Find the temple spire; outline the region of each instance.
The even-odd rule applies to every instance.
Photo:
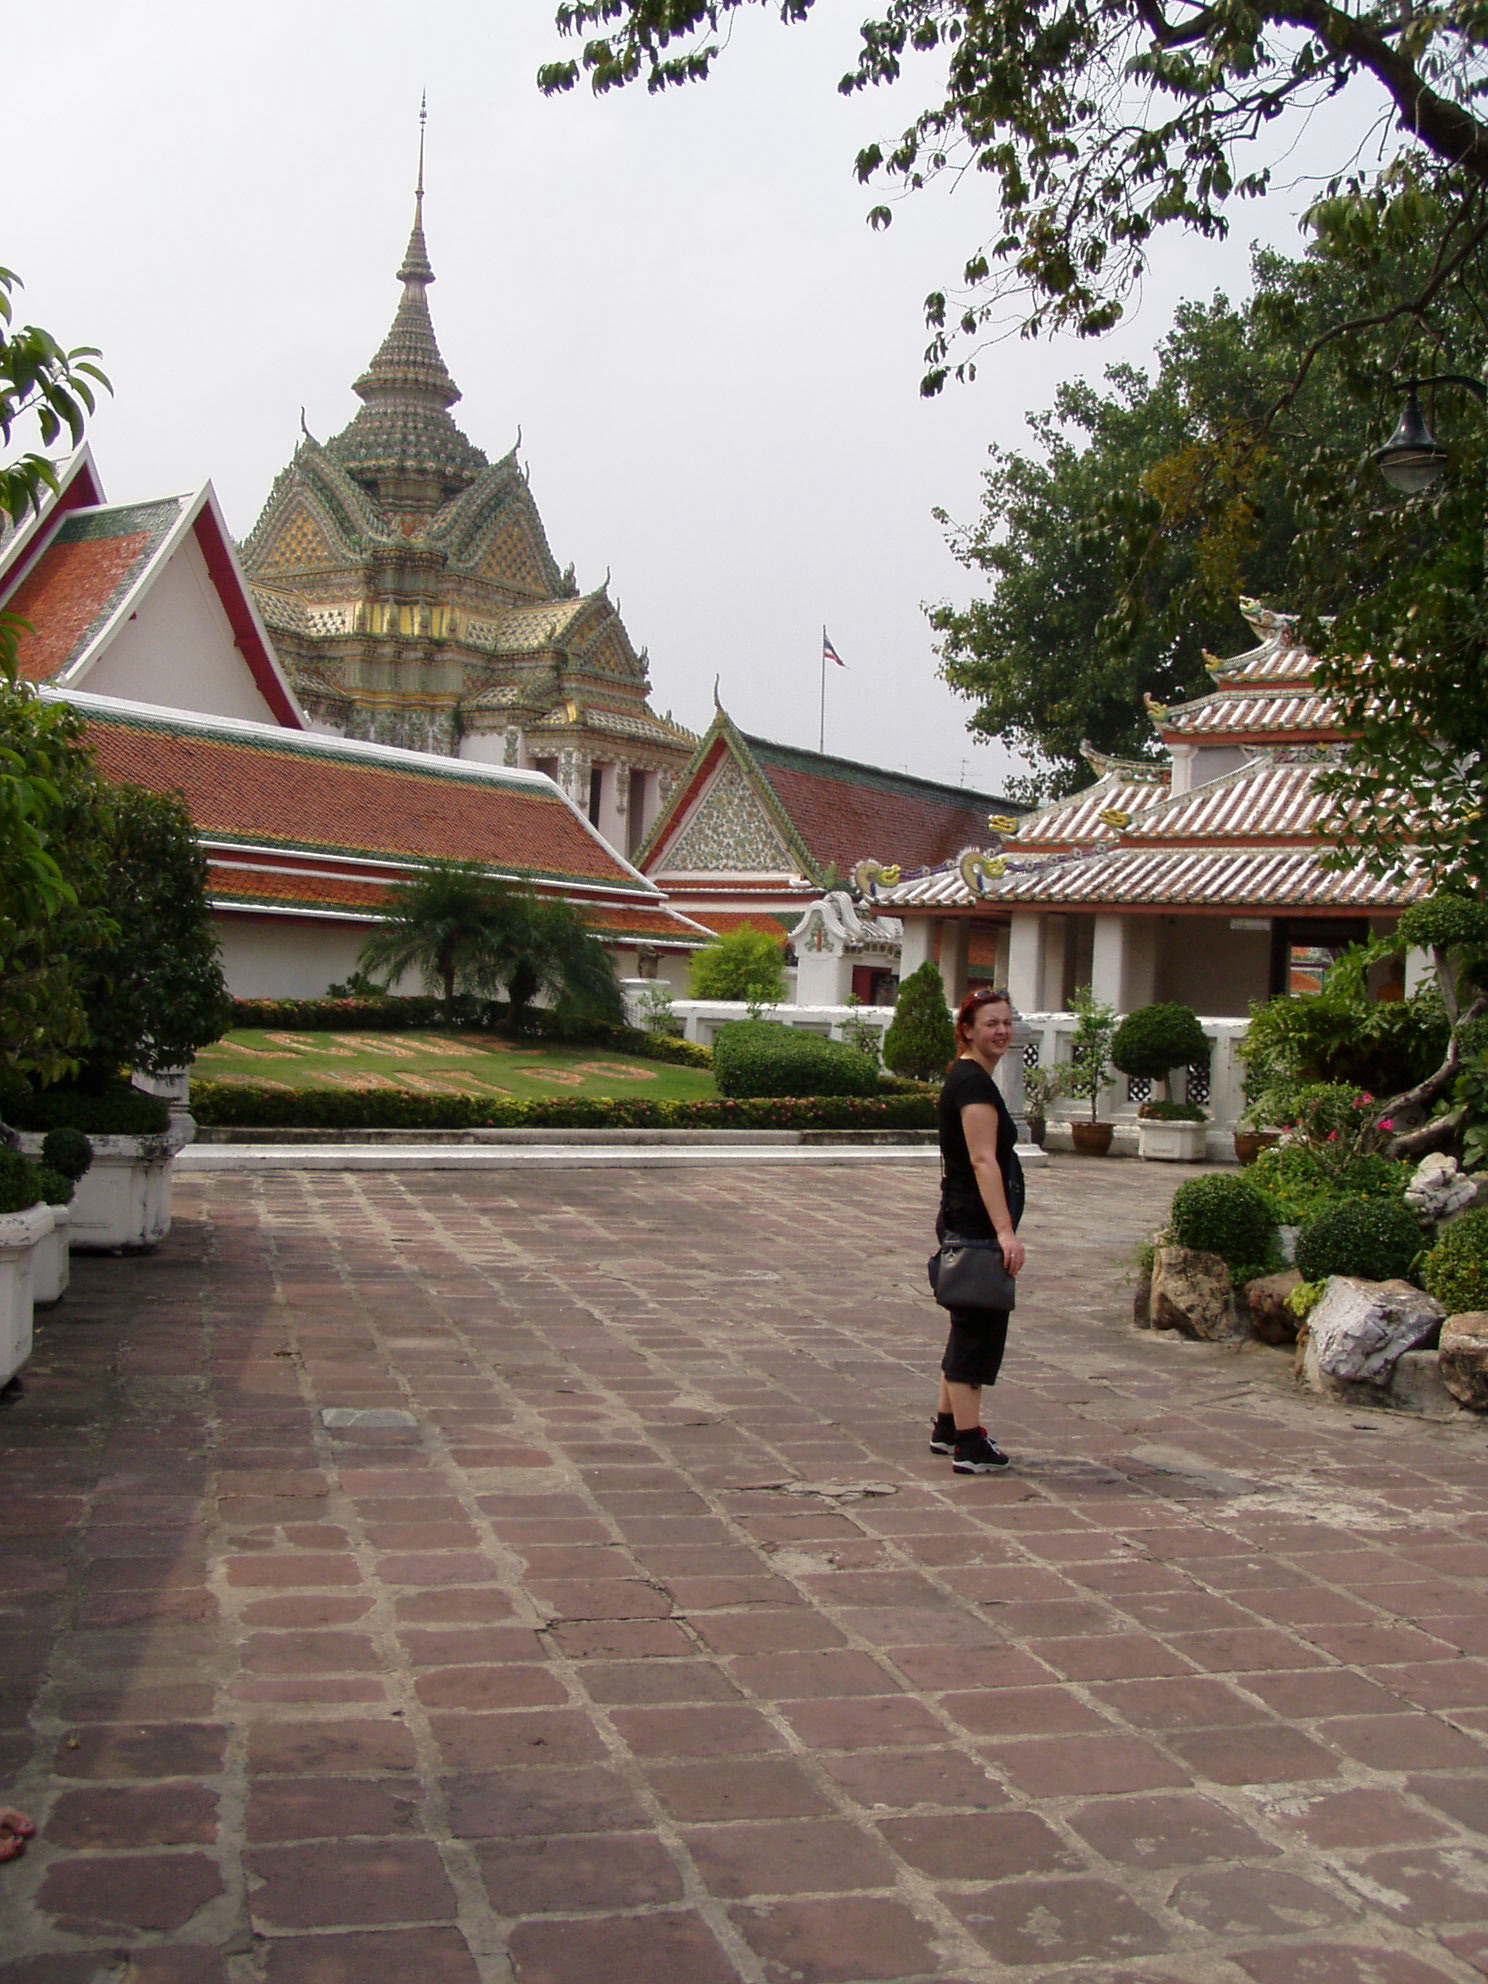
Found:
[[[416,483],[424,485],[424,502],[436,503],[466,484],[487,462],[459,431],[446,410],[462,397],[438,350],[426,290],[435,279],[423,232],[426,99],[421,102],[414,222],[397,276],[404,288],[392,325],[363,375],[354,382],[354,390],[364,403],[363,410],[330,447],[353,475],[389,494],[396,488],[407,502]]]

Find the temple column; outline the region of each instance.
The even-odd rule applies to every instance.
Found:
[[[1038,912],[1014,910],[1011,916],[1007,986],[1015,1008],[1022,1013],[1049,1010],[1044,1004],[1044,972],[1048,918]]]
[[[1092,965],[1092,987],[1094,996],[1112,1005],[1122,1015],[1152,1002],[1155,988],[1156,952],[1156,923],[1153,917],[1106,915],[1095,917]]]
[[[965,918],[948,918],[942,921],[939,966],[948,1004],[953,1009],[958,1008],[966,990],[968,945],[970,926]]]
[[[899,973],[901,981],[932,958],[935,920],[928,916],[904,916]]]

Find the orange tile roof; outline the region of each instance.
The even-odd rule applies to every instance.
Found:
[[[180,499],[69,515],[5,603],[5,610],[33,623],[36,631],[20,637],[20,673],[25,680],[55,681],[86,649],[121,603],[140,571],[180,515]]]
[[[180,793],[202,838],[401,861],[440,859],[480,861],[507,873],[619,887],[643,896],[651,893],[584,825],[556,792],[493,771],[476,777],[454,760],[393,761],[339,746],[335,740],[253,726],[202,727],[162,715],[104,713],[95,706],[86,711],[88,739],[107,778]]]
[[[820,870],[835,864],[841,875],[867,855],[910,869],[939,865],[969,846],[986,842],[988,811],[1005,809],[1007,801],[746,736],[749,751]]]

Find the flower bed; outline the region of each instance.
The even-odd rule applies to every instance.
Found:
[[[326,1031],[375,1032],[421,1030],[498,1030],[508,1011],[502,1002],[461,998],[449,1005],[434,996],[292,1000],[233,1000],[231,1028],[301,1032]],[[605,1048],[681,1066],[707,1068],[713,1064],[709,1047],[632,1027],[592,1021],[571,1022],[546,1009],[528,1007],[523,1016],[521,1037]]]

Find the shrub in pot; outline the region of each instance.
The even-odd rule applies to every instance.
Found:
[[[29,1356],[31,1350],[35,1255],[54,1225],[54,1213],[46,1201],[47,1179],[41,1168],[13,1149],[0,1147],[0,1386],[9,1382]]]
[[[1159,1083],[1163,1092],[1156,1100],[1166,1101],[1168,1082],[1172,1069],[1208,1061],[1212,1049],[1193,1009],[1178,1002],[1163,1002],[1142,1007],[1124,1017],[1111,1040],[1110,1058],[1114,1068],[1130,1077]]]
[[[1024,1072],[1024,1112],[1032,1141],[1042,1147],[1046,1133],[1048,1106],[1060,1094],[1055,1071],[1036,1066]]]
[[[1098,1119],[1099,1100],[1111,1077],[1111,1043],[1118,1024],[1114,1008],[1094,996],[1091,984],[1076,988],[1071,1004],[1078,1023],[1071,1041],[1071,1060],[1058,1069],[1059,1093],[1089,1101],[1089,1125],[1074,1119],[1070,1128],[1076,1149],[1087,1154],[1103,1154],[1109,1149],[1113,1125]]]

